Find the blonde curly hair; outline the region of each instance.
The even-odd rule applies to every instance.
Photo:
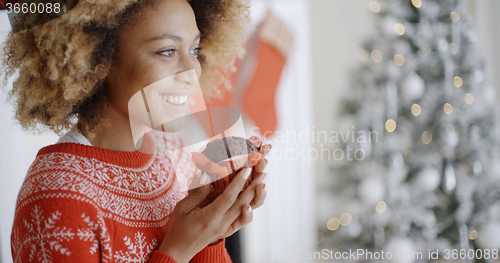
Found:
[[[71,129],[78,131],[90,138],[94,138],[107,123],[105,112],[108,102],[106,96],[106,76],[116,53],[116,34],[121,27],[134,22],[145,7],[160,0],[71,0],[66,0],[66,6],[74,7],[65,14],[55,19],[47,14],[43,18],[41,14],[23,17],[8,36],[3,48],[4,85],[19,71],[19,75],[15,80],[7,98],[15,100],[15,117],[26,131],[40,132],[48,128],[58,134]],[[200,82],[204,94],[211,96],[220,94],[218,87],[231,88],[226,76],[235,70],[234,63],[236,58],[242,55],[243,51],[241,43],[246,36],[249,23],[249,0],[188,0],[194,11],[201,36],[200,45],[203,49],[200,57],[203,73]],[[41,25],[34,26],[33,22],[41,19],[51,20]]]

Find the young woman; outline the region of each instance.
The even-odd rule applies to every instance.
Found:
[[[4,46],[6,79],[19,72],[9,96],[16,100],[16,117],[24,128],[47,127],[58,133],[71,129],[58,143],[41,149],[29,170],[19,194],[11,238],[13,262],[231,262],[224,246],[225,238],[252,221],[252,210],[262,205],[265,199],[264,170],[268,160],[262,159],[253,169],[243,168],[220,196],[212,198],[210,185],[197,188],[189,193],[182,192],[178,182],[192,179],[196,171],[188,153],[182,151],[174,157],[168,149],[181,148],[183,141],[179,138],[163,133],[143,138],[142,147],[154,145],[155,150],[152,154],[136,150],[131,132],[128,104],[131,97],[145,87],[160,80],[194,70],[203,88],[212,93],[225,80],[219,69],[230,68],[241,41],[248,18],[248,3],[238,0],[80,0],[78,4],[67,13],[44,24],[10,34]],[[178,77],[179,87],[189,88],[193,80]],[[252,184],[239,194],[251,172],[255,178]],[[28,25],[33,19],[20,22]]]

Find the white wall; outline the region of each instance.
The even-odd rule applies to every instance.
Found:
[[[313,93],[314,131],[338,131],[341,127],[337,120],[340,100],[343,92],[350,80],[348,71],[360,63],[359,52],[362,42],[372,34],[374,27],[373,13],[368,9],[368,3],[372,0],[310,0],[311,12],[312,51],[313,67]],[[340,211],[333,206],[334,202],[322,196],[320,191],[316,204],[318,213],[318,223],[323,224],[330,218],[339,216]],[[318,160],[315,164],[315,168],[318,188],[336,176],[329,171],[334,160]],[[330,146],[323,141],[316,141],[317,151],[321,150],[321,145],[325,148]]]
[[[48,133],[40,136],[35,136],[21,130],[19,126],[13,120],[13,106],[6,102],[6,88],[2,87],[0,91],[0,193],[0,263],[7,263],[12,262],[10,250],[10,234],[13,221],[14,211],[17,195],[30,164],[34,159],[39,149],[45,146],[56,142],[58,138],[55,134]],[[7,15],[4,11],[0,11],[0,43],[3,43],[7,34],[10,30]]]
[[[478,37],[478,41],[477,43],[481,51],[486,64],[486,80],[488,83],[496,88],[496,99],[500,102],[500,73],[499,75],[500,69],[500,16],[498,15],[500,11],[500,1],[496,0],[466,0],[467,13]]]

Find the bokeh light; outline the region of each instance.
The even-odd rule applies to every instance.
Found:
[[[379,13],[380,11],[380,4],[378,2],[374,1],[373,1],[369,3],[369,9],[374,13]]]
[[[350,224],[352,220],[352,217],[350,213],[345,213],[340,216],[340,223],[342,226],[346,226]]]
[[[426,56],[430,55],[431,51],[431,50],[430,46],[429,46],[425,44],[421,46],[421,52]]]
[[[453,82],[455,86],[456,87],[458,88],[462,86],[463,85],[463,81],[461,77],[459,76],[455,76],[453,80]]]
[[[429,144],[432,140],[432,134],[430,132],[426,131],[425,130],[422,134],[421,139],[424,144]]]
[[[317,237],[317,244],[321,244],[324,240],[325,239],[325,235],[321,232],[318,232]]]
[[[332,218],[328,220],[327,224],[327,228],[332,231],[336,230],[339,227],[340,223],[339,219],[335,218]]]
[[[394,63],[395,61],[396,65],[401,66],[403,66],[405,61],[404,57],[402,55],[398,54],[396,54],[394,58]]]
[[[387,206],[385,202],[384,201],[380,201],[376,206],[376,210],[378,213],[382,213],[386,210]]]
[[[412,162],[414,158],[414,152],[410,150],[406,152],[404,158],[407,162]]]
[[[386,121],[385,127],[388,132],[391,133],[396,129],[396,122],[392,119],[390,119]]]
[[[413,104],[411,108],[411,111],[414,116],[419,116],[421,113],[421,109],[420,105],[416,104]]]
[[[373,60],[374,61],[378,63],[381,62],[383,57],[381,52],[378,50],[373,50],[371,53],[371,57]]]
[[[474,100],[474,96],[472,94],[468,93],[465,95],[465,102],[468,104],[472,104]]]
[[[443,107],[443,110],[446,115],[450,115],[453,111],[453,106],[449,103],[445,103]]]
[[[422,0],[413,0],[411,1],[414,7],[419,8],[422,6]]]
[[[450,43],[449,45],[449,49],[452,54],[456,54],[457,53],[459,48],[457,44],[453,43]]]
[[[405,32],[405,28],[403,24],[399,23],[398,23],[394,25],[394,29],[397,34],[399,35],[403,35]]]
[[[477,231],[476,230],[472,230],[469,235],[469,237],[472,241],[473,240],[477,239],[478,235]]]

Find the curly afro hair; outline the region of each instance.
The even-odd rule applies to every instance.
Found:
[[[117,45],[117,33],[120,28],[135,21],[143,10],[161,0],[71,0],[65,0],[66,6],[74,7],[65,14],[55,19],[40,14],[22,17],[16,27],[29,28],[25,30],[14,29],[8,36],[3,48],[4,85],[18,72],[18,76],[14,81],[7,97],[15,102],[15,117],[26,131],[40,132],[48,128],[58,134],[71,129],[78,131],[90,138],[94,138],[108,122],[105,115],[108,102],[106,96],[106,74],[113,62]],[[187,0],[193,9],[201,35],[200,47],[204,47],[200,57],[203,73],[200,83],[204,93],[213,96],[221,93],[218,87],[231,89],[227,76],[235,70],[234,61],[243,54],[242,42],[246,36],[249,24],[249,0]],[[49,22],[36,26],[32,23],[41,19]]]

